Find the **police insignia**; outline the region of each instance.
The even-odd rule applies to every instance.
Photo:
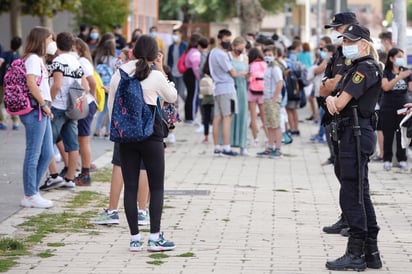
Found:
[[[355,71],[354,77],[353,75],[352,81],[354,84],[358,84],[366,77],[363,74],[357,71],[356,73]]]
[[[345,58],[345,62],[344,60],[346,66],[348,66],[352,64],[352,63],[351,59],[347,58]]]

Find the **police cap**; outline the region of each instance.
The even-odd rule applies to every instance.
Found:
[[[357,41],[361,39],[364,39],[370,42],[372,42],[372,40],[370,37],[370,32],[367,28],[360,25],[354,24],[350,25],[344,30],[344,31],[341,36],[337,36],[339,37],[337,38],[344,37],[352,41]]]
[[[358,24],[358,22],[356,18],[356,15],[352,12],[345,12],[341,13],[335,14],[333,18],[331,23],[324,25],[325,29],[336,27],[343,25],[352,24]]]

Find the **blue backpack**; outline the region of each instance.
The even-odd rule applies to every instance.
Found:
[[[98,64],[95,69],[96,69],[96,72],[100,75],[103,85],[103,86],[107,87],[111,84],[110,83],[113,73],[112,69],[106,64],[104,63],[100,64]]]
[[[110,140],[117,143],[126,143],[143,141],[153,134],[154,128],[155,112],[151,110],[144,100],[143,93],[140,81],[135,77],[131,77],[121,69],[119,69],[121,77],[115,96],[111,119]]]

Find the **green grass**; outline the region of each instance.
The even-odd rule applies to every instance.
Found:
[[[195,257],[195,254],[191,252],[188,252],[184,253],[181,254],[175,256],[177,257]]]
[[[19,225],[28,235],[24,240],[19,240],[8,238],[4,238],[0,239],[0,272],[6,272],[17,263],[18,256],[30,254],[27,250],[35,244],[42,242],[47,235],[54,233],[65,233],[70,232],[74,233],[83,232],[88,232],[97,235],[99,232],[93,229],[97,226],[90,223],[90,219],[97,215],[97,210],[80,211],[86,207],[100,205],[105,201],[107,205],[107,198],[96,192],[88,191],[79,191],[73,198],[69,199],[65,205],[67,210],[60,213],[43,213],[29,217],[23,223]],[[53,250],[49,249],[36,255],[42,258],[47,258],[53,256]],[[66,244],[62,242],[55,242],[46,244],[50,247],[60,247]]]
[[[164,253],[157,253],[149,255],[149,258],[160,260],[160,259],[169,258],[170,256]]]
[[[7,258],[5,259],[0,259],[0,272],[6,272],[12,267],[18,263],[14,260],[17,258]]]
[[[160,265],[166,262],[159,260],[155,260],[153,261],[148,261],[145,263],[155,265]]]
[[[47,250],[43,252],[37,254],[38,257],[42,258],[46,258],[54,256],[54,255],[51,250]]]
[[[112,169],[110,168],[102,168],[104,169],[99,169],[95,172],[92,175],[93,181],[100,182],[109,182],[111,181]]]
[[[47,246],[52,247],[60,247],[65,246],[65,244],[61,242],[57,242],[53,243],[47,243]]]

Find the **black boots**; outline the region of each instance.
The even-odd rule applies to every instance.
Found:
[[[365,245],[365,257],[366,263],[368,268],[377,269],[383,268],[382,267],[382,263],[380,258],[380,254],[377,245],[377,239],[367,238]]]
[[[365,245],[365,241],[361,239],[349,238],[345,254],[341,257],[335,260],[331,261],[327,261],[326,268],[330,270],[347,270],[364,271],[367,266],[365,259],[365,255],[364,251]]]
[[[323,231],[326,233],[333,234],[338,234],[340,233],[342,229],[348,228],[348,225],[344,217],[343,218],[343,214],[341,214],[339,220],[335,223],[329,226],[327,226],[323,227]]]

